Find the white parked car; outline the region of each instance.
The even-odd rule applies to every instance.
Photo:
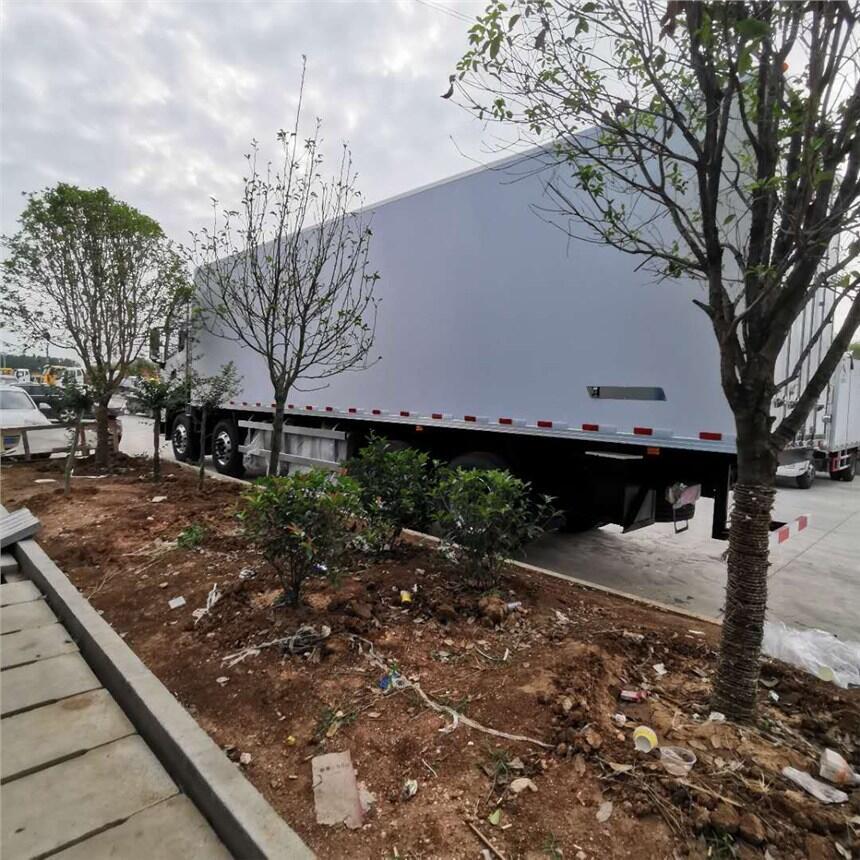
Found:
[[[23,456],[25,451],[21,432],[13,428],[50,426],[54,423],[44,414],[51,410],[47,402],[38,407],[28,393],[18,386],[0,385],[0,431],[2,431],[2,456]],[[40,430],[27,434],[31,454],[41,458],[48,457],[54,450],[68,447],[69,441],[68,430],[60,427],[50,430]],[[95,447],[95,434],[87,430],[87,441],[91,447]]]

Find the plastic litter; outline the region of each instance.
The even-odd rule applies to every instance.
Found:
[[[239,763],[245,766],[249,765],[252,761],[252,755],[247,752],[242,752],[239,757]]]
[[[697,760],[695,755],[692,751],[682,747],[674,746],[660,746],[660,753],[661,762],[667,772],[675,776],[687,776]]]
[[[786,766],[781,771],[782,775],[793,782],[824,803],[842,803],[848,800],[848,795],[841,791],[816,779],[806,772],[800,771],[792,767]]]
[[[352,830],[361,827],[364,817],[374,800],[373,795],[369,793],[362,783],[357,782],[349,751],[316,756],[311,760],[315,810],[318,823],[328,825],[344,824]]]
[[[819,768],[819,775],[830,782],[844,786],[860,785],[860,776],[840,754],[831,749],[824,749],[821,754]]]
[[[623,727],[626,723],[627,719],[626,715],[619,713],[613,714],[612,720],[615,725],[619,727]]]
[[[404,800],[410,799],[416,795],[418,791],[418,781],[414,779],[406,779],[402,787],[401,795]]]
[[[186,600],[183,596],[179,596],[169,600],[168,605],[171,610],[179,608],[186,604]]]
[[[159,495],[160,496],[156,496],[152,497],[151,501],[154,503],[159,503],[164,501],[168,498],[167,496]]]
[[[216,683],[217,683],[221,686],[223,686],[228,683],[230,679],[229,678],[228,676],[218,676],[220,677],[216,678]]]
[[[647,726],[642,725],[636,728],[633,734],[634,747],[639,751],[645,753],[650,753],[654,748],[658,746],[658,740],[655,731]]]
[[[613,801],[606,801],[601,803],[596,814],[597,822],[604,823],[611,817],[613,810]]]
[[[505,604],[505,609],[509,612],[518,610],[522,608],[522,601],[512,601],[514,602],[509,602]]]
[[[192,614],[196,625],[204,616],[208,614],[222,596],[221,592],[219,590],[216,582],[208,594],[205,606],[195,609]]]
[[[711,711],[708,717],[708,722],[725,722],[726,718],[724,714],[716,711]]]
[[[509,787],[514,794],[519,794],[527,789],[533,792],[537,792],[538,788],[534,781],[526,777],[519,777],[511,780]]]
[[[622,690],[620,693],[620,697],[623,701],[634,702],[641,702],[647,700],[649,693],[645,690]]]
[[[256,575],[256,571],[249,567],[245,567],[240,570],[239,577],[240,580],[246,580],[254,578]]]
[[[658,677],[662,677],[666,675],[667,671],[662,661],[661,663],[654,664],[653,668],[655,673]]]
[[[400,598],[401,604],[405,604],[412,603],[412,593],[408,590],[400,590]]]
[[[826,681],[830,681],[843,688],[860,685],[860,642],[840,640],[828,632],[818,629],[803,630],[789,627],[781,622],[765,622],[762,649],[765,654],[798,667]]]
[[[384,692],[396,689],[406,684],[400,673],[395,670],[391,670],[380,678],[378,684],[379,688]]]

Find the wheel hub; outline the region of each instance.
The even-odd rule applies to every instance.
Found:
[[[176,454],[182,456],[187,452],[188,442],[188,431],[184,424],[179,424],[174,427],[172,442]]]
[[[215,458],[220,464],[225,465],[229,462],[232,454],[232,441],[228,433],[223,430],[217,434],[214,443],[213,450]]]

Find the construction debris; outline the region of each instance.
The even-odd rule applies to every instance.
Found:
[[[361,827],[365,816],[373,802],[373,797],[357,779],[349,751],[345,751],[316,756],[311,760],[315,810],[317,823],[327,825],[345,824],[347,828],[354,829]]]

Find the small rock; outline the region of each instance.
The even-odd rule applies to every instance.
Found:
[[[247,752],[242,752],[239,757],[239,763],[244,766],[249,765],[252,761],[252,755]]]
[[[739,833],[742,838],[753,845],[760,846],[766,841],[766,835],[764,825],[758,817],[751,813],[746,813],[740,817],[738,828]]]
[[[538,789],[535,783],[530,779],[526,777],[518,777],[511,781],[509,787],[514,794],[519,794],[527,789],[533,792],[537,792]]]
[[[584,734],[584,738],[589,747],[596,750],[600,748],[602,744],[602,736],[595,730],[589,727]]]
[[[573,706],[573,702],[571,698],[565,696],[561,701],[561,707],[563,712],[568,713],[572,710]]]
[[[822,836],[813,834],[807,834],[805,841],[805,855],[808,860],[834,860],[837,856],[829,840]]]
[[[224,686],[229,681],[229,677],[227,676],[219,676],[216,680],[216,681],[220,686]]]
[[[160,496],[156,496],[152,497],[151,501],[154,503],[159,503],[167,500],[168,496],[158,495]]]
[[[738,833],[739,823],[739,817],[737,811],[731,806],[723,802],[719,804],[717,808],[711,815],[711,823],[717,829],[732,835]]]
[[[186,604],[186,600],[183,596],[179,596],[169,600],[168,605],[171,610],[179,608]]]
[[[604,823],[611,817],[613,810],[613,805],[612,801],[606,801],[601,803],[596,814],[597,822]]]

